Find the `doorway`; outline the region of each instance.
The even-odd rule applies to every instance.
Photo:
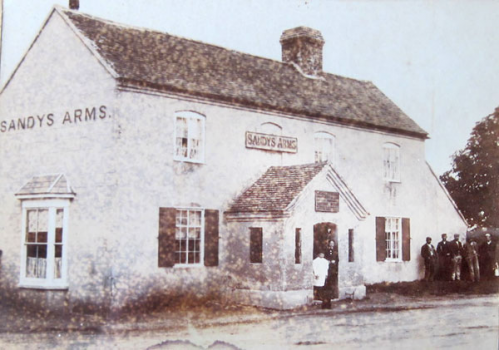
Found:
[[[337,227],[335,224],[326,222],[327,223],[319,223],[314,226],[313,260],[315,259],[320,252],[324,253],[326,258],[331,261],[335,261],[330,263],[325,287],[328,291],[332,299],[338,298],[338,271],[339,261],[338,250]],[[329,243],[331,240],[335,243],[332,252],[329,248]]]

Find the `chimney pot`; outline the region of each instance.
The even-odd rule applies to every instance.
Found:
[[[79,0],[69,0],[69,8],[72,10],[78,10],[79,8]]]
[[[325,42],[320,31],[307,27],[302,26],[283,31],[280,40],[282,48],[282,61],[286,63],[295,63],[305,74],[309,75],[316,76],[322,72],[322,50]]]

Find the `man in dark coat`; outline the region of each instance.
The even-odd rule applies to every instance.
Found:
[[[434,281],[434,277],[436,272],[437,266],[437,254],[435,248],[431,243],[433,238],[427,236],[426,243],[421,248],[421,255],[424,260],[425,264],[425,281]]]
[[[454,234],[454,240],[449,243],[450,248],[451,252],[452,261],[451,280],[456,280],[461,281],[461,271],[463,255],[463,246],[459,239],[459,234]]]
[[[469,270],[470,276],[470,280],[473,282],[480,282],[480,271],[478,257],[478,251],[479,249],[475,239],[471,238],[469,242],[465,244],[463,248],[464,252],[465,259],[466,259]]]
[[[482,276],[486,279],[491,279],[494,275],[495,256],[496,248],[496,244],[491,240],[491,235],[487,233],[485,236],[487,240],[483,243],[482,243],[479,250],[480,262],[480,268]]]
[[[450,280],[450,274],[449,272],[451,267],[452,261],[451,251],[449,242],[447,242],[447,234],[445,233],[441,235],[442,239],[437,246],[437,250],[439,265],[439,280]]]
[[[329,265],[328,276],[326,282],[326,286],[325,286],[330,294],[331,298],[334,299],[338,298],[338,254],[335,248],[335,244],[334,240],[330,240],[325,255],[325,259],[329,261]]]

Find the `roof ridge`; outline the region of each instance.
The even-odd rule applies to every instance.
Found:
[[[296,70],[292,63],[284,62],[280,60],[244,52],[234,49],[196,39],[186,37],[157,29],[132,25],[118,22],[78,11],[65,8],[59,5],[53,6],[65,15],[68,12],[74,15],[81,16],[110,25],[126,29],[130,29],[144,32],[148,32],[165,35],[195,43],[201,44],[231,52],[231,53],[240,55],[244,57],[247,56],[280,64],[281,66],[292,68]],[[369,81],[349,77],[324,71],[322,71],[317,77],[331,77],[366,83],[372,83]]]

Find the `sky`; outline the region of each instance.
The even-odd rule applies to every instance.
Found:
[[[429,134],[430,139],[426,141],[426,159],[438,175],[451,168],[451,155],[464,147],[476,122],[493,112],[499,105],[499,28],[497,21],[499,1],[457,0],[261,0],[80,0],[80,11],[99,17],[139,27],[149,28],[267,58],[281,60],[281,48],[279,40],[283,30],[303,25],[320,30],[325,40],[323,65],[326,72],[357,79],[371,81]],[[5,84],[45,21],[53,5],[68,6],[69,0],[4,0],[4,18],[2,53],[0,72],[0,85]]]

